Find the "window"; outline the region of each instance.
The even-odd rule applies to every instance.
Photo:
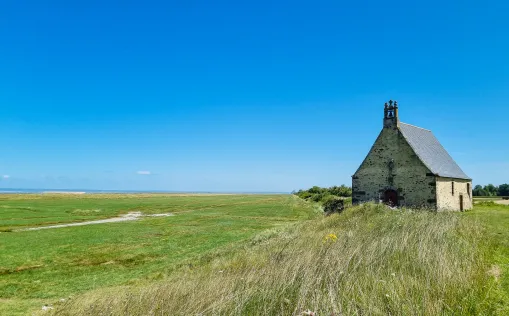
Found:
[[[452,183],[452,195],[454,195],[454,190],[455,192],[454,188],[454,184],[455,185],[454,181],[450,183]]]
[[[471,194],[470,183],[467,183],[467,193],[470,197]]]

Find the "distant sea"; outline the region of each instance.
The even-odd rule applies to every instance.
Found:
[[[109,193],[116,194],[114,193],[122,194],[122,193],[126,194],[131,193],[131,194],[142,193],[161,193],[184,194],[290,194],[287,192],[225,192],[203,191],[176,191],[146,190],[142,191],[134,190],[101,190],[79,189],[35,189],[13,188],[0,188],[0,194],[31,194],[54,193],[69,193],[92,194]]]

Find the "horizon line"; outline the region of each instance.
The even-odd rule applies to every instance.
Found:
[[[162,193],[185,194],[255,194],[291,194],[291,192],[281,191],[225,191],[203,190],[190,191],[168,190],[138,190],[124,189],[126,190],[118,189],[69,189],[47,188],[0,188],[0,194],[4,193],[59,193],[57,192],[71,193],[75,192],[82,193],[102,193],[100,192],[109,193]],[[34,191],[32,192],[23,192],[25,191]]]

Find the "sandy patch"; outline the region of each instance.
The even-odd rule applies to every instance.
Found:
[[[175,197],[185,197],[204,196],[223,196],[242,195],[247,195],[249,194],[245,194],[225,193],[163,193],[160,195],[165,195]],[[156,195],[158,194],[153,194]]]
[[[495,201],[497,204],[505,205],[509,205],[509,200],[499,200]]]
[[[170,213],[161,213],[163,214],[158,214],[144,215],[147,217],[163,217],[174,216],[174,214]]]
[[[66,227],[81,226],[99,224],[121,222],[130,221],[134,221],[139,219],[143,217],[162,217],[175,216],[171,213],[155,214],[148,215],[144,215],[140,212],[129,212],[129,213],[121,216],[107,219],[98,220],[75,223],[63,224],[47,226],[36,227],[20,229],[14,231],[27,231],[47,229],[62,228]]]

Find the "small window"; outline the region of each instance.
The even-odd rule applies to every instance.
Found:
[[[452,194],[453,196],[455,191],[454,187],[455,183],[454,182],[450,182],[452,183]]]
[[[471,194],[470,183],[467,183],[467,193],[470,197]]]

